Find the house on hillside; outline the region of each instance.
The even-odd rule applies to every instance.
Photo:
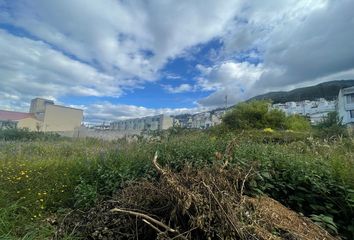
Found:
[[[324,117],[326,117],[328,113],[336,110],[336,101],[329,101],[322,98],[319,99],[314,101],[304,100],[306,101],[294,102],[290,102],[273,104],[271,108],[276,109],[283,111],[287,116],[297,114],[308,117],[310,120],[312,124],[317,124],[321,121],[322,121]]]

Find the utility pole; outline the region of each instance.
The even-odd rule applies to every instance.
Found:
[[[227,93],[225,96],[225,110],[227,109],[228,101],[227,103],[228,98],[227,100]]]

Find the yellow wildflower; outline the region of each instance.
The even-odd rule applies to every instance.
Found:
[[[266,128],[262,130],[265,132],[271,133],[275,131],[271,128]]]

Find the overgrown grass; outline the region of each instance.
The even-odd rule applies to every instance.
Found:
[[[87,209],[101,199],[109,198],[116,190],[122,187],[129,181],[143,178],[154,180],[157,176],[151,165],[151,160],[155,151],[158,150],[160,163],[168,166],[175,171],[179,171],[186,163],[198,168],[221,160],[217,158],[215,152],[224,153],[230,141],[234,139],[235,145],[232,149],[230,167],[238,166],[248,170],[252,168],[254,173],[247,183],[247,194],[268,194],[293,209],[320,221],[322,215],[333,219],[334,227],[328,222],[326,226],[334,232],[338,230],[340,234],[350,239],[354,236],[353,210],[354,206],[354,143],[352,139],[330,142],[313,139],[307,135],[288,132],[263,133],[259,131],[236,134],[227,134],[220,137],[205,133],[185,133],[154,142],[141,141],[132,143],[124,141],[110,142],[90,139],[80,140],[59,139],[50,141],[0,141],[0,239],[45,239],[52,235],[55,230],[45,219],[58,215],[62,215],[70,209]],[[74,238],[69,234],[68,239]]]

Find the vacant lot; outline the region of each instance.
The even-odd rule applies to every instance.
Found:
[[[265,194],[279,201],[286,206],[309,217],[333,234],[352,239],[354,232],[353,211],[354,205],[354,140],[349,138],[330,141],[312,138],[306,134],[300,134],[289,132],[272,132],[251,131],[220,136],[198,132],[183,133],[165,136],[158,140],[130,142],[124,141],[108,142],[89,139],[85,140],[73,140],[56,138],[43,140],[19,141],[0,141],[0,239],[48,239],[55,236],[66,239],[86,238],[90,234],[86,229],[61,227],[69,213],[76,209],[75,216],[86,216],[91,209],[96,208],[122,191],[133,183],[146,182],[155,184],[160,177],[152,163],[155,151],[158,151],[158,162],[165,169],[169,169],[174,173],[185,172],[186,167],[194,170],[212,168],[226,163],[226,169],[237,169],[244,174],[251,173],[246,178],[242,190],[245,195],[252,196]]]

